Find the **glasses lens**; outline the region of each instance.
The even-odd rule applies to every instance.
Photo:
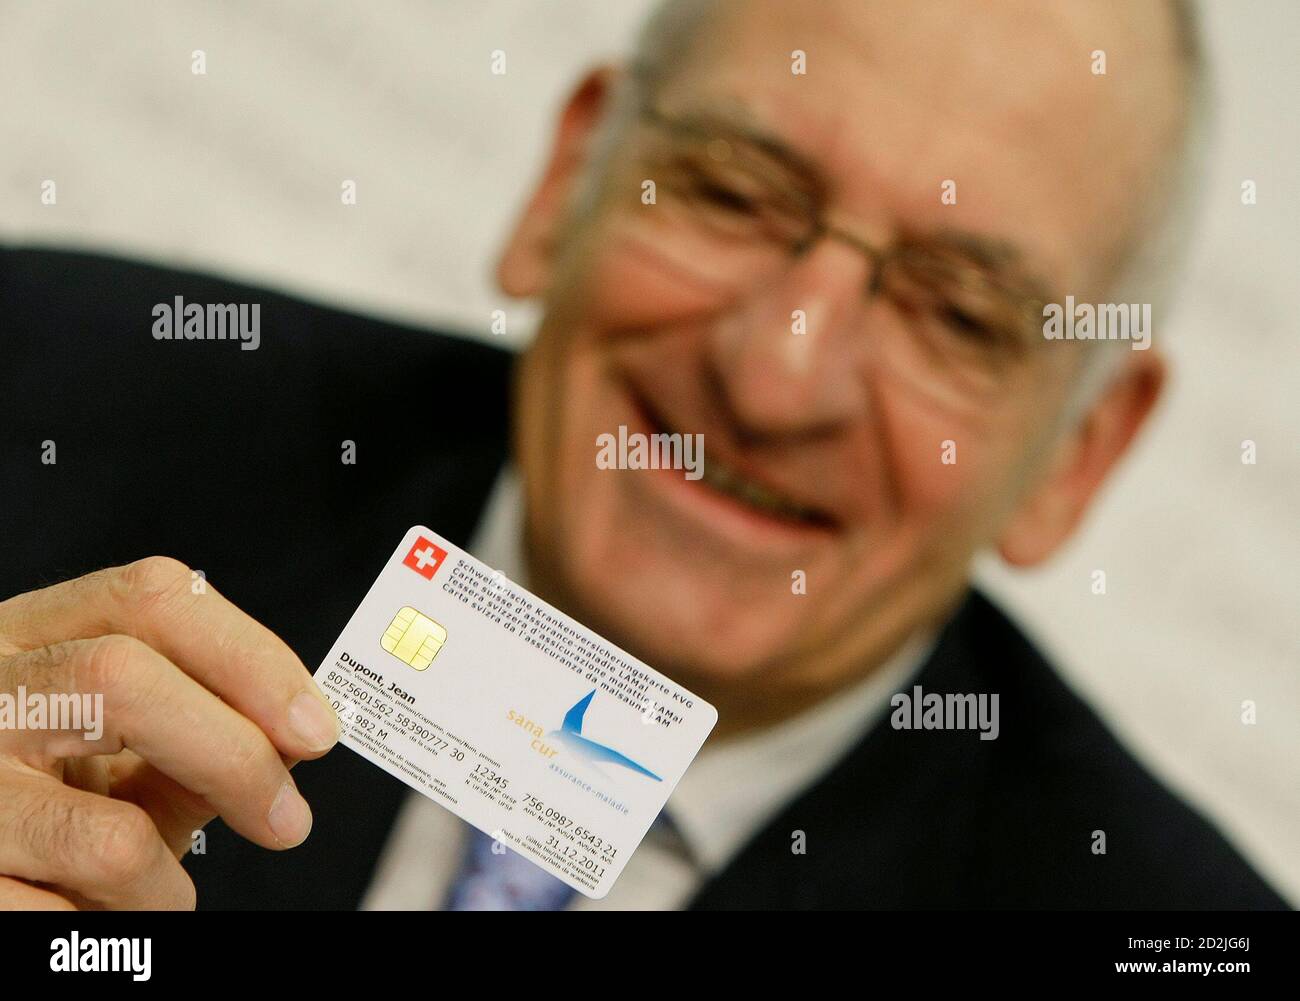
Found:
[[[644,161],[645,179],[654,182],[654,203],[637,206],[641,223],[654,232],[655,246],[677,265],[731,292],[743,292],[779,272],[788,262],[790,254],[808,239],[815,226],[815,215],[797,192],[784,190],[777,181],[725,139],[702,139],[664,142]]]
[[[880,294],[897,311],[898,329],[908,342],[892,353],[945,392],[958,395],[988,394],[1001,388],[1029,354],[1032,343],[1032,329],[1022,298],[979,267],[941,252],[905,246],[889,259],[880,277]]]
[[[630,211],[644,246],[674,271],[725,297],[741,296],[777,278],[820,233],[818,196],[787,177],[785,170],[749,144],[658,120],[646,133],[638,166],[643,181],[652,181],[654,195]],[[904,239],[881,261],[867,248],[874,264],[870,293],[881,300],[882,310],[872,309],[867,337],[881,358],[901,376],[954,404],[988,399],[1004,387],[1032,348],[1034,327],[1024,294],[1001,279],[996,261],[984,260],[967,247]]]

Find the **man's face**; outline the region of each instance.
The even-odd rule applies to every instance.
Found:
[[[657,114],[627,126],[608,169],[596,210],[546,255],[543,327],[522,368],[515,443],[527,486],[529,547],[540,590],[653,665],[707,692],[728,688],[821,691],[867,669],[909,633],[937,619],[962,590],[973,553],[998,543],[1055,468],[1061,454],[1060,413],[1078,369],[1077,345],[1042,341],[1040,319],[1016,350],[989,347],[990,303],[962,304],[961,281],[988,277],[1003,301],[1024,287],[1096,302],[1147,185],[1175,102],[1170,68],[1138,48],[1169,49],[1169,25],[1155,4],[1141,12],[1006,2],[981,7],[824,0],[815,4],[751,2],[727,9],[708,37],[654,97]],[[879,263],[844,240],[823,239],[774,266],[767,234],[798,215],[808,205],[874,248],[908,246],[923,259],[955,264],[956,304],[901,272],[879,281]],[[630,432],[703,434],[705,478],[691,481],[679,470],[600,469],[598,437]],[[1092,50],[1105,48],[1113,76],[1093,74]],[[791,72],[794,49],[806,52],[806,73]],[[657,182],[654,204],[643,200],[646,179]]]

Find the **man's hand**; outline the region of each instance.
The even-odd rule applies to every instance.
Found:
[[[0,601],[0,695],[69,695],[103,696],[102,734],[94,741],[78,730],[0,728],[0,909],[137,908],[192,908],[196,890],[178,860],[190,847],[193,833],[219,814],[237,833],[266,848],[288,848],[303,842],[311,827],[311,813],[287,771],[298,759],[319,757],[338,740],[338,718],[297,656],[279,638],[206,585],[204,594],[191,593],[191,571],[179,561],[157,556]]]

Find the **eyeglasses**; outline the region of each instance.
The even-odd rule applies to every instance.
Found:
[[[777,281],[824,239],[836,240],[859,251],[870,262],[866,296],[888,308],[872,311],[869,335],[880,355],[901,374],[957,403],[997,393],[1042,343],[1043,305],[1049,301],[1031,277],[1019,275],[1011,249],[952,233],[905,234],[883,249],[827,219],[826,194],[816,175],[765,146],[763,141],[690,118],[674,118],[646,105],[634,158],[643,178],[654,181],[654,203],[635,207],[629,220],[676,271],[723,300],[746,295]]]

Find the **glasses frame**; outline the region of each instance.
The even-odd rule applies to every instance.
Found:
[[[802,203],[807,214],[808,229],[805,238],[790,243],[789,252],[793,261],[805,256],[824,240],[831,239],[849,247],[868,260],[871,277],[867,287],[869,301],[879,293],[884,281],[886,269],[906,251],[905,245],[898,243],[883,247],[843,226],[830,220],[825,206],[793,190],[789,192],[792,201]],[[1042,323],[1044,307],[1055,300],[1049,295],[1018,290],[992,278],[986,269],[974,264],[958,263],[949,273],[965,292],[991,292],[1001,297],[1010,313],[1023,319],[1025,328],[1018,341],[1026,347],[1033,342],[1029,332]],[[693,136],[705,140],[722,140],[717,150],[730,155],[730,141],[705,126],[667,114],[650,102],[643,102],[639,110],[639,118],[657,128],[672,134]]]

